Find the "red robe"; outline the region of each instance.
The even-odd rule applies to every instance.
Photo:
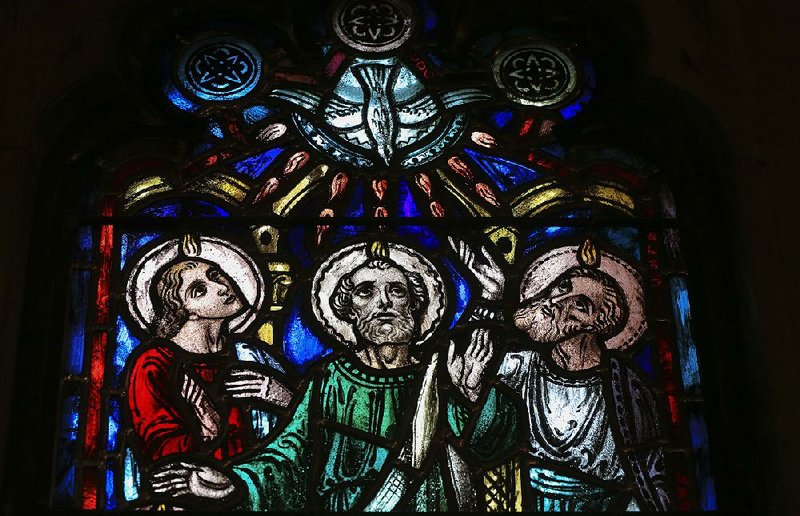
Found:
[[[221,436],[209,443],[203,442],[199,432],[200,425],[189,403],[181,395],[183,365],[188,373],[194,375],[206,393],[213,389],[213,385],[222,369],[231,359],[231,354],[227,352],[208,354],[192,354],[184,352],[169,341],[159,340],[153,342],[138,355],[130,370],[127,396],[133,430],[138,437],[140,453],[138,459],[145,464],[176,453],[197,453],[208,454],[220,460],[239,454],[245,449],[246,431],[246,414],[238,406],[223,403],[212,396],[212,403],[223,421]]]

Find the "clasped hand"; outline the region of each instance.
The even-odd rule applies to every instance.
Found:
[[[178,461],[166,464],[153,470],[151,478],[151,487],[155,495],[168,498],[186,496],[208,499],[219,500],[225,499],[234,493],[236,489],[234,484],[227,474],[213,466],[197,464],[189,461]]]

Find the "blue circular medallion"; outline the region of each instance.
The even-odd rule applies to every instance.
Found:
[[[179,60],[177,73],[182,86],[190,93],[201,99],[215,101],[226,101],[242,98],[255,88],[261,76],[261,55],[252,45],[238,38],[226,37],[216,37],[201,40],[196,42],[183,52]]]

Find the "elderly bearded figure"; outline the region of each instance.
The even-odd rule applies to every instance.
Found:
[[[567,246],[550,251],[533,262],[523,276],[520,289],[520,306],[514,313],[514,325],[530,339],[530,349],[504,354],[498,372],[500,379],[520,395],[526,405],[530,432],[528,449],[532,510],[550,512],[572,511],[667,510],[669,506],[655,397],[624,354],[620,353],[639,339],[646,327],[641,282],[635,269],[614,255],[598,251],[588,239],[582,246]],[[462,259],[492,295],[486,296],[488,301],[501,298],[504,282],[502,272],[494,262],[483,263],[467,245],[451,241]]]
[[[352,323],[361,342],[352,349],[363,363],[376,368],[391,368],[411,361],[409,344],[418,332],[417,321],[429,303],[427,290],[419,273],[400,270],[394,262],[381,258],[374,258],[352,273],[341,278],[331,298],[331,306],[339,319]]]
[[[510,449],[517,436],[517,418],[510,399],[492,389],[488,391],[474,431],[468,436],[469,405],[477,399],[474,378],[481,378],[493,348],[486,329],[474,331],[465,353],[457,355],[451,342],[445,370],[454,384],[463,387],[458,394],[439,389],[438,352],[422,346],[431,340],[444,315],[447,299],[442,277],[429,260],[416,251],[397,243],[354,244],[336,253],[323,263],[312,281],[312,309],[325,330],[338,341],[338,352],[327,357],[311,372],[290,406],[290,418],[273,439],[246,459],[237,459],[229,469],[189,462],[168,464],[153,472],[154,493],[203,503],[211,501],[235,503],[243,510],[355,510],[382,511],[398,509],[415,511],[475,508],[475,496],[461,452],[440,439],[449,431],[462,440],[472,456],[485,461],[495,460]],[[447,421],[448,430],[437,427]],[[449,418],[439,417],[446,410]]]

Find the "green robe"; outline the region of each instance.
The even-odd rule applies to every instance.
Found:
[[[243,462],[234,465],[233,470],[244,482],[247,492],[240,509],[256,511],[294,511],[306,509],[344,511],[363,507],[374,492],[382,468],[401,444],[396,441],[408,430],[407,413],[416,409],[418,382],[413,381],[423,373],[422,367],[405,369],[399,374],[366,370],[342,357],[326,362],[307,384],[290,420],[273,439]],[[489,395],[466,446],[480,460],[492,460],[507,451],[516,440],[518,420],[512,403],[493,389]],[[418,511],[456,509],[455,502],[447,499],[439,461],[434,461],[405,509]],[[451,399],[443,400],[450,429],[459,438],[470,417],[467,409]]]

